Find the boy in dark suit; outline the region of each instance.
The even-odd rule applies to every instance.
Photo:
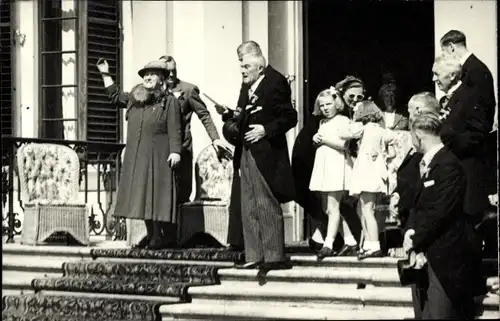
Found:
[[[420,163],[420,178],[415,196],[415,202],[407,223],[404,244],[404,248],[407,253],[413,251],[417,253],[415,267],[420,268],[426,265],[427,271],[428,283],[422,316],[423,319],[474,319],[474,289],[479,271],[477,270],[479,257],[480,246],[472,227],[463,210],[463,200],[466,189],[466,176],[459,160],[442,142],[440,137],[442,124],[437,113],[423,113],[411,122],[412,141],[418,152],[424,154]]]

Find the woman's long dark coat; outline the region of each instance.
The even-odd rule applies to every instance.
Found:
[[[142,97],[135,91],[145,91],[140,85],[135,87],[130,94],[121,92],[115,84],[107,88],[110,99],[120,107],[127,108],[127,119],[128,123],[126,147],[121,173],[116,205],[114,213],[115,216],[135,219],[150,219],[172,223],[176,221],[176,189],[173,171],[167,160],[171,153],[181,153],[181,117],[179,101],[171,94],[161,99],[156,99],[149,103],[140,101],[135,97]]]

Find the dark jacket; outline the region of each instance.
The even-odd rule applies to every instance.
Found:
[[[250,103],[248,95],[249,85],[242,84],[237,106],[242,109],[241,115],[233,118],[233,110],[223,116],[223,121],[234,121],[238,124],[240,136],[235,145],[235,150],[233,162],[235,171],[239,169],[242,149],[247,147],[251,152],[261,173],[278,201],[282,203],[288,202],[294,199],[295,190],[286,137],[286,133],[297,124],[297,113],[293,107],[291,100],[291,89],[285,77],[271,66],[267,66],[264,72],[265,76],[253,94],[258,97],[253,105],[263,108],[257,112],[245,111],[246,106]],[[259,124],[264,126],[266,136],[256,143],[249,144],[244,141],[244,134],[249,131],[252,124]]]
[[[187,152],[192,153],[192,145],[191,122],[193,111],[197,115],[201,122],[204,126],[211,140],[219,139],[219,135],[209,112],[205,104],[199,95],[200,91],[198,87],[190,83],[179,80],[175,86],[171,91],[178,99],[181,107],[182,115],[182,146],[183,152]]]
[[[473,54],[471,54],[462,66],[462,82],[476,92],[479,98],[481,105],[488,109],[486,114],[488,122],[488,130],[492,127],[494,118],[496,102],[494,90],[494,83],[492,74],[485,64]]]
[[[460,301],[473,296],[473,290],[479,274],[478,270],[480,259],[480,243],[472,226],[463,210],[463,199],[466,192],[466,176],[459,160],[448,148],[444,146],[434,157],[429,165],[427,174],[417,182],[414,207],[407,222],[406,230],[413,229],[415,233],[412,238],[414,248],[416,252],[425,252],[428,261],[450,299],[455,303],[460,304]]]
[[[491,127],[487,108],[481,105],[477,94],[474,90],[464,84],[462,84],[451,96],[447,106],[451,111],[447,118],[443,121],[443,125],[441,137],[443,141],[459,159],[464,169],[467,180],[467,189],[465,194],[464,207],[466,213],[474,215],[481,215],[488,206],[488,175],[493,174],[488,172],[487,161],[486,157],[487,151],[487,146],[486,141]]]
[[[404,227],[409,216],[411,207],[413,208],[417,184],[416,184],[420,179],[419,164],[423,156],[421,153],[416,152],[412,153],[408,153],[399,167],[397,171],[397,184],[394,192],[398,193],[399,197],[398,207],[399,217],[401,221],[401,225]]]
[[[310,191],[309,185],[312,174],[316,152],[316,148],[313,143],[312,137],[318,132],[320,117],[312,115],[310,118],[298,134],[295,140],[292,152],[292,167],[295,184],[296,196],[295,200],[299,205],[303,207],[307,214],[318,220],[327,222],[327,215],[322,206],[322,200],[319,192]]]

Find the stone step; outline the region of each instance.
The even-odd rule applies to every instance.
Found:
[[[226,301],[224,302],[195,302],[188,304],[181,304],[165,305],[161,306],[159,310],[162,317],[162,321],[183,320],[230,320],[234,321],[239,320],[365,320],[404,319],[413,317],[413,310],[409,308],[393,307],[389,308],[383,307],[368,307],[344,306],[332,304],[328,307],[319,307],[312,304],[269,303],[246,301]]]
[[[174,297],[161,296],[139,295],[117,294],[99,293],[87,292],[59,291],[45,290],[41,290],[38,294],[42,296],[65,296],[72,297],[91,298],[114,299],[118,300],[122,299],[127,300],[134,300],[154,302],[158,302],[164,304],[178,303],[182,301],[178,298]]]
[[[44,256],[36,255],[12,254],[3,254],[2,270],[17,271],[39,271],[46,272],[59,273],[62,275],[63,270],[62,269],[63,263],[68,262],[76,262],[85,260],[83,257],[73,256],[63,257],[65,256]]]
[[[196,300],[189,304],[179,304],[165,305],[161,306],[159,310],[163,321],[211,320],[215,321],[224,320],[232,321],[243,320],[339,320],[410,319],[414,318],[413,308],[409,307],[371,307],[359,305],[338,305],[330,303],[323,305],[305,302],[298,303],[268,302],[258,302],[242,300],[221,301],[209,300]],[[498,311],[486,311],[477,319],[498,319],[500,315]]]
[[[412,307],[411,291],[409,287],[376,287],[371,285],[360,290],[356,284],[314,283],[304,282],[299,285],[294,283],[282,282],[273,282],[268,284],[260,285],[256,282],[225,281],[221,285],[215,286],[207,286],[193,287],[188,289],[188,294],[191,295],[194,303],[197,299],[230,300],[243,300],[263,302],[267,301],[280,302],[291,302],[298,303],[302,302],[327,303],[351,304],[370,306]],[[498,296],[494,295],[489,295],[483,301],[484,310],[499,310],[499,305]]]
[[[352,256],[338,257],[327,257],[321,260],[318,259],[315,255],[311,254],[292,254],[287,256],[289,256],[294,266],[303,266],[326,267],[348,267],[350,268],[357,267],[370,269],[375,268],[387,268],[389,267],[396,268],[397,264],[398,258],[389,257],[375,258],[369,258],[362,260],[358,260],[357,257]]]
[[[32,286],[32,280],[35,279],[50,277],[57,277],[61,276],[61,273],[41,272],[26,271],[22,272],[18,271],[2,270],[2,290],[6,289],[13,290],[33,291]]]
[[[140,263],[160,263],[173,264],[205,265],[226,268],[234,267],[235,264],[231,262],[206,261],[200,261],[178,260],[166,260],[150,259],[128,258],[111,258],[99,257],[93,260],[95,261],[114,262]]]
[[[368,269],[361,267],[354,267],[350,268],[342,267],[329,267],[325,266],[315,267],[308,267],[296,266],[289,270],[276,270],[270,271],[264,276],[260,276],[259,271],[255,270],[224,269],[220,269],[218,273],[222,282],[229,281],[258,281],[262,283],[281,282],[291,282],[295,283],[302,282],[329,283],[342,283],[365,284],[370,284],[378,286],[399,286],[400,284],[398,273],[396,267],[376,268]]]

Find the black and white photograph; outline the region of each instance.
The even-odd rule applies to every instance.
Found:
[[[498,186],[499,4],[494,0],[0,0],[0,108],[2,179],[2,320],[13,321],[383,320],[500,319]]]

